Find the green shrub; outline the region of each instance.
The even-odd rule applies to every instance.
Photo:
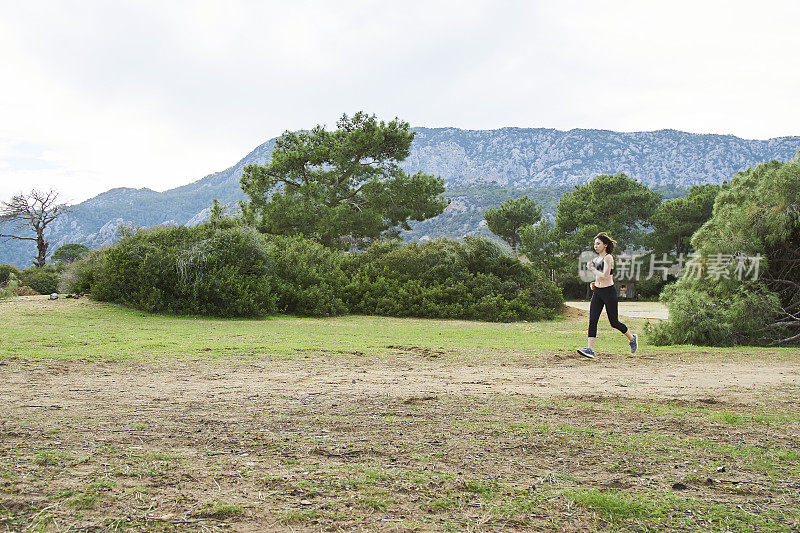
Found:
[[[348,309],[342,298],[342,292],[347,282],[347,278],[342,268],[345,258],[345,253],[327,248],[311,240],[299,237],[268,236],[272,252],[272,269],[269,276],[277,298],[277,308],[281,312],[312,316],[327,316],[347,313]]]
[[[32,267],[24,270],[19,273],[19,279],[21,284],[29,287],[40,294],[50,294],[58,291],[59,276],[54,267],[48,265],[41,267]]]
[[[565,276],[558,278],[558,286],[560,287],[565,299],[575,300],[576,299],[583,300],[587,298],[588,290],[588,284],[576,276]]]
[[[15,292],[19,286],[18,280],[15,274],[12,271],[4,284],[0,284],[0,299],[5,299],[13,297],[15,294]]]
[[[652,342],[658,344],[690,343],[708,345],[800,343],[800,322],[796,319],[800,304],[800,264],[797,259],[800,242],[800,154],[790,162],[771,161],[736,174],[727,187],[716,195],[712,217],[692,236],[692,245],[698,252],[692,279],[682,279],[673,287],[669,287],[662,292],[661,299],[669,306],[670,320],[651,328]]]
[[[12,274],[18,278],[20,273],[17,268],[12,265],[2,264],[0,267],[0,286],[2,286],[9,282],[10,277]]]
[[[103,263],[105,256],[105,250],[93,250],[81,258],[69,264],[61,276],[61,280],[59,284],[59,289],[61,292],[74,293],[89,293],[98,276],[102,275],[103,269]]]
[[[654,276],[649,279],[639,279],[636,284],[636,290],[639,297],[644,298],[658,298],[665,286],[675,281],[674,276],[668,276],[668,281],[659,276]]]
[[[668,306],[670,315],[669,320],[647,328],[649,342],[656,345],[685,344],[724,346],[739,344],[766,344],[775,332],[763,326],[774,320],[780,309],[780,301],[777,295],[770,291],[760,282],[747,282],[742,284],[722,283],[710,284],[704,280],[683,279],[676,283],[668,285],[662,292],[660,300]]]
[[[126,238],[116,245],[104,251],[93,268],[77,279],[90,279],[92,296],[100,300],[117,302],[150,312],[188,313],[217,316],[262,316],[276,311],[275,298],[267,276],[271,266],[270,250],[264,238],[249,228],[216,229],[209,224],[192,228],[180,227],[159,229],[137,233]]]
[[[563,302],[560,291],[542,272],[507,255],[499,244],[487,239],[466,238],[464,243],[444,239],[405,245],[395,241],[377,243],[363,253],[351,256],[348,266],[351,281],[344,290],[351,313],[438,318],[457,318],[493,321],[538,320],[554,317]]]
[[[63,287],[71,292],[89,292],[99,300],[117,302],[150,312],[191,313],[220,316],[255,316],[278,312],[325,317],[349,312],[375,315],[473,319],[494,321],[535,320],[555,317],[563,301],[559,290],[542,272],[507,255],[497,243],[483,239],[468,239],[463,243],[445,240],[408,245],[398,241],[378,242],[362,253],[345,254],[301,237],[263,236],[247,227],[218,228],[208,224],[192,228],[172,228],[151,230],[130,235],[111,248],[93,253],[67,267]]]

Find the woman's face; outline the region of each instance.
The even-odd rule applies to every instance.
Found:
[[[598,238],[594,240],[594,248],[596,252],[596,253],[600,254],[601,253],[606,249],[607,245],[604,243]]]

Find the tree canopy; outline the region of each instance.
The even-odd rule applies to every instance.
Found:
[[[561,251],[567,254],[576,254],[590,247],[596,234],[603,230],[616,239],[623,248],[640,246],[645,244],[645,228],[649,220],[661,202],[661,196],[644,185],[622,174],[600,175],[586,184],[577,186],[562,197],[558,205],[558,213],[555,220],[554,235],[559,241]]]
[[[520,250],[531,263],[544,270],[551,273],[556,278],[555,272],[563,269],[566,263],[565,259],[560,253],[558,247],[558,242],[555,238],[552,227],[548,221],[542,220],[538,224],[525,226],[520,231]]]
[[[693,235],[691,242],[699,255],[692,277],[686,273],[674,288],[661,295],[670,309],[670,320],[654,328],[654,341],[660,343],[727,344],[771,344],[800,343],[800,157],[785,163],[774,161],[757,166],[735,175],[727,188],[720,191],[715,200],[712,217]]]
[[[52,261],[59,261],[66,264],[69,264],[85,256],[90,250],[90,248],[83,244],[77,243],[69,243],[61,246],[54,251],[52,255]]]
[[[507,200],[497,208],[488,209],[484,215],[488,229],[506,241],[511,247],[517,256],[517,247],[520,242],[520,231],[523,227],[535,224],[542,220],[542,209],[531,199],[527,195],[519,198]]]
[[[346,248],[364,245],[384,235],[398,233],[400,229],[409,229],[408,220],[420,221],[441,214],[448,203],[442,196],[445,189],[442,178],[418,172],[410,176],[397,165],[409,156],[414,134],[407,123],[396,119],[387,123],[361,111],[350,117],[343,115],[334,131],[326,131],[323,126],[317,126],[310,131],[286,132],[277,140],[270,164],[246,166],[241,179],[242,189],[250,198],[250,202],[243,205],[244,217],[265,233],[306,236],[331,247]]]
[[[666,253],[687,254],[691,251],[690,241],[691,237],[697,229],[711,217],[715,199],[718,193],[725,185],[704,184],[692,187],[686,196],[665,201],[656,210],[649,220],[654,230],[650,237],[650,243],[655,253]]]

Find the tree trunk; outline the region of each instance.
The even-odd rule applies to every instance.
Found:
[[[49,243],[44,237],[42,232],[37,231],[37,236],[36,240],[38,253],[34,261],[34,267],[44,267],[46,264],[47,251]]]

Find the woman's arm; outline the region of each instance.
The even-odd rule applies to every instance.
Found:
[[[612,255],[609,254],[604,257],[604,261],[603,270],[600,276],[604,278],[608,281],[612,280],[611,279],[611,271],[613,270],[614,262]]]

